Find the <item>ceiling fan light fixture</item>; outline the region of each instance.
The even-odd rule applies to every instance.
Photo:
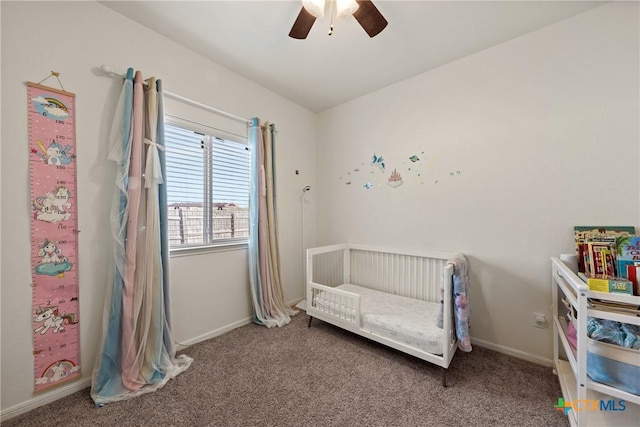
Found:
[[[317,18],[321,18],[324,16],[325,0],[302,0],[302,4],[305,9],[312,15]]]
[[[359,7],[358,3],[354,0],[336,0],[336,18],[340,18],[352,15]]]
[[[341,18],[342,17],[352,15],[367,34],[371,37],[375,37],[387,26],[388,22],[373,3],[371,0],[329,0],[331,21],[329,35],[333,34],[333,17]],[[302,6],[298,15],[289,33],[289,37],[296,39],[306,39],[316,19],[324,16],[324,8],[327,0],[302,0]],[[336,16],[334,13],[334,2],[336,7]]]

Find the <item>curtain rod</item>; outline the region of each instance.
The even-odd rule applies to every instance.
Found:
[[[232,114],[208,105],[199,102],[174,93],[164,90],[162,90],[164,95],[191,105],[207,110],[226,117],[235,120],[249,124],[251,124],[251,120]],[[125,75],[116,72],[109,66],[102,64],[101,69],[105,74],[118,76],[125,79]],[[144,85],[147,85],[146,81]]]

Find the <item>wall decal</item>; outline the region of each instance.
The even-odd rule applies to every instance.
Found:
[[[434,157],[425,155],[425,151],[417,151],[419,152],[401,158],[398,165],[389,162],[375,152],[373,153],[371,163],[370,161],[367,175],[365,170],[357,167],[345,172],[349,178],[354,178],[361,172],[366,174],[360,182],[363,188],[368,190],[379,184],[384,182],[379,180],[383,178],[390,188],[397,188],[406,183],[403,187],[411,186],[415,184],[424,185],[426,180],[432,180],[432,184],[437,184],[442,180],[434,172]],[[449,177],[455,177],[461,175],[461,170],[455,170],[449,173]],[[394,166],[392,171],[387,176],[387,166]],[[347,180],[344,185],[351,185],[354,180]],[[364,166],[366,162],[361,162],[360,165]],[[343,176],[338,177],[342,180]]]
[[[394,169],[390,176],[388,180],[388,185],[394,188],[396,188],[403,184],[403,181],[401,176],[397,171],[395,168]]]
[[[371,165],[376,166],[378,166],[383,173],[385,169],[385,165],[384,160],[382,156],[377,156],[374,152]]]

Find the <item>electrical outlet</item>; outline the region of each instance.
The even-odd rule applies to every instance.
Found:
[[[543,329],[547,327],[547,321],[545,315],[541,313],[537,313],[533,313],[534,322],[533,326],[538,328],[542,328]]]

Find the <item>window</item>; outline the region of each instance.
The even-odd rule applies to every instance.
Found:
[[[245,138],[227,134],[205,126],[189,122],[176,124],[172,122],[165,124],[165,134],[168,205],[168,228],[170,249],[182,249],[248,242],[249,223],[248,212],[250,177],[250,152]]]

